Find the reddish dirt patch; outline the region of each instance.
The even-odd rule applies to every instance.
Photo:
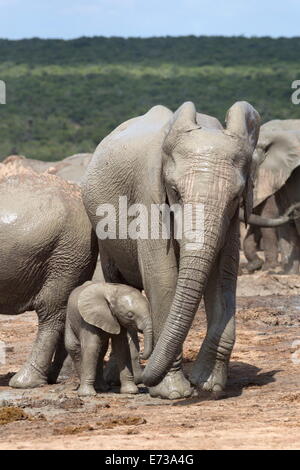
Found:
[[[0,406],[14,405],[22,409],[30,419],[10,422],[0,426],[0,449],[227,449],[300,449],[300,297],[294,294],[294,277],[284,279],[285,286],[284,295],[260,295],[259,290],[268,284],[267,279],[265,275],[242,276],[239,282],[243,289],[243,296],[238,297],[237,326],[237,340],[232,356],[227,390],[222,399],[216,400],[209,395],[197,396],[185,400],[169,401],[151,398],[143,387],[137,396],[121,395],[116,392],[100,394],[93,398],[79,399],[76,393],[76,378],[66,383],[46,386],[35,390],[13,390],[8,387],[9,378],[24,361],[28,353],[36,331],[36,320],[34,312],[17,317],[0,316],[0,340],[5,341],[7,361],[0,369]],[[188,374],[205,333],[205,314],[200,308],[186,342],[184,368]]]

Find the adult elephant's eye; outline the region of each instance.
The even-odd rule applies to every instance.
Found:
[[[172,191],[175,199],[179,201],[181,198],[181,196],[178,190],[176,189],[178,188],[172,187]]]
[[[131,319],[135,316],[134,315],[132,312],[128,312],[127,315],[128,318]]]

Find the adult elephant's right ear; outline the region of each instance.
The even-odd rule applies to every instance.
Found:
[[[166,154],[171,154],[174,148],[178,142],[178,136],[182,133],[190,131],[201,128],[197,123],[197,114],[195,106],[193,102],[185,102],[180,106],[174,114],[173,118],[170,124],[170,128],[163,145],[163,149]]]
[[[78,298],[78,309],[83,319],[89,324],[99,328],[110,334],[120,334],[120,325],[112,313],[106,300],[103,295],[103,291],[98,284],[92,284],[83,289]]]
[[[259,114],[248,102],[242,101],[241,102],[237,102],[228,110],[226,118],[226,132],[229,134],[235,135],[243,139],[250,144],[250,150],[253,152],[257,144],[258,139],[259,135],[260,125],[261,120]]]

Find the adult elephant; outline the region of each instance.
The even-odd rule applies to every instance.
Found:
[[[91,279],[95,267],[98,249],[96,238],[83,206],[80,188],[76,185],[69,183],[54,175],[46,173],[39,174],[25,167],[11,163],[6,165],[2,164],[0,170],[0,314],[17,315],[29,310],[36,310],[38,317],[38,333],[29,358],[23,367],[10,381],[11,386],[19,388],[30,388],[45,384],[48,380],[55,381],[66,356],[63,344],[63,333],[68,296],[73,289],[85,281]]]
[[[208,331],[191,375],[191,382],[206,390],[223,390],[227,379],[227,368],[235,338],[234,322],[236,281],[239,257],[239,203],[242,198],[246,211],[246,219],[252,208],[252,186],[250,178],[252,154],[256,145],[259,129],[259,115],[247,102],[238,102],[231,107],[227,115],[227,125],[224,130],[217,119],[197,113],[193,103],[187,101],[174,113],[162,106],[156,106],[144,115],[123,123],[101,142],[97,148],[83,181],[83,200],[94,229],[101,218],[95,214],[100,205],[110,203],[118,213],[120,196],[127,196],[128,206],[141,202],[150,212],[152,204],[178,204],[182,207],[190,203],[192,208],[204,207],[204,242],[191,246],[189,237],[186,232],[181,240],[144,237],[137,239],[117,235],[116,239],[100,240],[101,259],[105,278],[109,282],[121,281],[140,289],[144,288],[152,309],[155,348],[143,375],[144,384],[150,387],[150,395],[172,399],[189,396],[192,390],[181,369],[181,352],[183,343],[190,328],[201,298],[204,293],[208,324]],[[121,220],[117,220],[117,225],[124,229]]]
[[[264,217],[276,217],[286,211],[289,206],[300,202],[300,120],[275,120],[267,123],[262,126],[257,146],[256,155],[257,160],[262,162],[258,169],[254,190],[254,212]],[[277,228],[260,229],[253,226],[249,227],[248,231],[243,244],[244,252],[248,260],[250,269],[255,270],[262,266],[266,268],[273,267],[277,264],[278,253],[277,240],[278,238],[284,272],[289,273],[298,273],[300,256],[300,221],[296,219]],[[257,241],[262,237],[267,265],[264,265],[262,260],[257,256]]]

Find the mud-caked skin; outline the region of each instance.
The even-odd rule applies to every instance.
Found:
[[[135,381],[127,335],[130,337],[131,331],[139,331],[144,333],[144,350],[142,358],[146,359],[150,356],[152,349],[152,323],[149,303],[140,291],[129,286],[102,282],[86,282],[71,293],[68,303],[65,336],[65,342],[66,348],[72,358],[80,380],[80,386],[77,393],[81,396],[88,396],[95,395],[96,391],[106,391],[108,387],[103,377],[103,360],[108,348],[109,337],[112,341],[112,347],[119,371],[121,385],[120,392],[132,394],[139,393]],[[133,333],[133,338],[137,337]]]
[[[246,221],[252,210],[252,184],[251,175],[252,157],[259,131],[259,115],[247,102],[238,102],[231,107],[227,115],[227,125],[224,130],[217,119],[197,113],[193,103],[185,103],[174,113],[162,106],[156,106],[147,113],[122,124],[101,142],[95,152],[82,183],[84,204],[95,230],[100,219],[96,214],[99,204],[111,203],[119,215],[119,196],[126,196],[128,207],[134,204],[143,204],[151,214],[151,204],[191,204],[196,211],[200,204],[204,211],[204,242],[191,247],[190,240],[185,233],[180,240],[153,237],[134,239],[119,237],[99,241],[103,272],[107,282],[122,282],[145,291],[151,305],[155,348],[144,371],[143,378],[145,385],[150,386],[150,395],[173,399],[189,396],[192,392],[191,386],[181,370],[181,350],[202,296],[204,294],[208,323],[208,330],[190,378],[193,384],[208,390],[219,390],[225,387],[229,360],[235,337],[234,319],[236,282],[239,254],[239,204],[243,203]]]
[[[35,310],[38,316],[38,333],[28,360],[17,374],[12,377],[9,385],[20,388],[31,388],[55,381],[66,357],[63,338],[67,302],[70,292],[76,287],[92,277],[98,253],[96,238],[83,206],[80,188],[48,173],[38,174],[30,169],[12,163],[1,165],[0,172],[0,314],[17,315],[29,310]]]
[[[67,157],[60,161],[55,161],[53,162],[31,159],[21,155],[11,155],[3,160],[3,165],[13,163],[17,166],[22,167],[29,168],[38,173],[42,173],[46,171],[51,174],[54,174],[68,181],[75,183],[80,184],[81,180],[92,157],[92,154],[84,153],[80,154],[77,154]]]
[[[300,203],[300,120],[272,120],[262,126],[254,157],[258,165],[254,188],[254,212],[269,221],[271,228],[261,229],[252,224],[252,219],[249,220],[250,226],[244,241],[244,252],[249,262],[248,269],[252,271],[259,269],[272,269],[278,265],[278,252],[281,251],[281,262],[284,273],[293,274],[299,274],[300,256],[300,219],[291,220],[287,223],[281,223],[285,218],[281,215],[288,211],[289,207]],[[265,254],[265,263],[257,256],[257,241],[262,235],[263,241],[263,247]]]

